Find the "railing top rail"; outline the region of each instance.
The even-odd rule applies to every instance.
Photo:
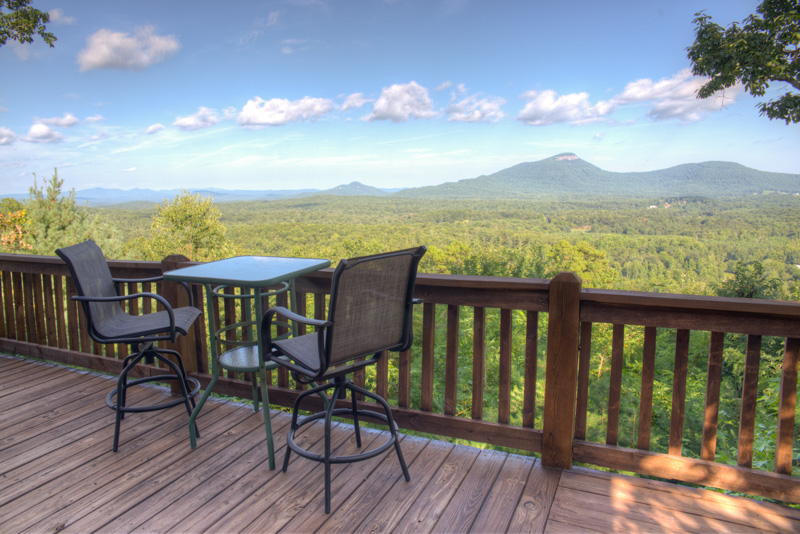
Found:
[[[703,296],[626,291],[595,289],[584,289],[581,293],[581,301],[587,303],[594,303],[599,305],[620,306],[642,309],[674,309],[691,310],[699,312],[706,311],[771,315],[800,320],[800,302],[709,296]]]

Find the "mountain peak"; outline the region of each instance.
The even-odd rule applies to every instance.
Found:
[[[576,155],[572,153],[563,153],[557,155],[553,157],[554,160],[559,161],[571,161],[580,160],[580,158]]]

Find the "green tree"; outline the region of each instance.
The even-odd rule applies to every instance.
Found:
[[[29,6],[32,0],[0,0],[0,46],[4,45],[9,39],[24,43],[32,43],[35,35],[39,35],[50,47],[54,47],[54,43],[57,39],[54,34],[46,31],[46,24],[50,22],[49,14]]]
[[[156,261],[173,254],[181,254],[195,261],[212,261],[236,254],[235,248],[226,237],[226,227],[220,222],[221,212],[214,206],[211,198],[203,198],[198,194],[191,195],[187,190],[170,201],[166,201],[157,207],[153,217],[150,232],[150,238],[141,238],[135,241],[134,248],[143,255],[145,259]]]
[[[66,196],[62,195],[63,180],[59,179],[56,170],[51,180],[43,179],[43,185],[39,187],[34,174],[34,186],[29,189],[29,198],[24,205],[26,210],[28,242],[31,246],[29,253],[43,255],[54,255],[57,248],[81,242],[91,238],[100,245],[107,257],[120,257],[122,250],[114,228],[97,214],[90,213],[87,208],[76,205],[74,188]]]
[[[697,13],[694,20],[696,37],[694,42],[687,50],[694,74],[711,78],[698,92],[698,98],[706,98],[718,91],[742,83],[747,91],[754,96],[763,97],[771,82],[783,82],[800,91],[800,0],[764,0],[756,9],[756,13],[745,18],[743,24],[733,23],[726,29],[713,22],[710,16],[702,12]],[[761,115],[766,115],[771,119],[784,119],[787,124],[800,122],[800,94],[789,90],[779,98],[758,104]]]
[[[733,278],[726,280],[717,286],[716,294],[720,296],[731,297],[765,299],[781,299],[784,285],[780,279],[770,277],[765,271],[761,262],[755,261],[750,264],[738,262],[736,266]]]
[[[584,287],[603,288],[612,288],[618,277],[618,273],[611,267],[605,252],[597,249],[584,241],[579,242],[573,245],[565,240],[561,240],[547,252],[547,266],[546,277],[551,278],[564,271],[571,271],[581,277]]]

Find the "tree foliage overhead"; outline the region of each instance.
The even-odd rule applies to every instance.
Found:
[[[55,35],[46,31],[46,24],[50,22],[50,17],[47,12],[43,12],[30,6],[31,0],[0,0],[0,46],[5,45],[9,39],[23,43],[32,43],[35,35],[39,35],[50,47],[54,47]]]
[[[783,82],[800,92],[800,0],[764,0],[756,9],[757,13],[749,16],[741,24],[733,23],[726,29],[717,24],[704,12],[697,13],[694,21],[696,28],[696,40],[687,50],[695,75],[711,77],[698,92],[698,97],[707,98],[716,92],[741,83],[750,94],[759,97],[764,96],[771,82]],[[787,124],[800,122],[800,93],[787,90],[781,97],[759,104],[760,113],[772,119],[784,119]]]

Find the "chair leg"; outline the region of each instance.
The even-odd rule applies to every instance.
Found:
[[[175,351],[161,348],[161,352],[174,354],[178,363],[176,364],[171,360],[161,355],[159,351],[152,351],[155,357],[174,371],[178,379],[186,408],[191,420],[191,416],[195,407],[194,399],[189,394],[189,388],[186,380],[186,376],[180,355]],[[196,424],[196,421],[190,421],[190,442],[192,434],[199,437],[199,430]]]
[[[361,439],[359,422],[358,415],[357,398],[355,390],[350,389],[351,398],[352,402],[352,413],[353,423],[356,440],[357,447],[360,448],[362,447],[362,443]]]
[[[256,373],[250,373],[251,385],[253,402],[253,406],[254,412],[258,413],[259,407],[259,394],[257,381],[257,377]]]
[[[127,375],[130,369],[134,367],[144,356],[143,352],[130,355],[123,360],[123,369],[118,377],[116,393],[115,414],[115,429],[112,449],[113,453],[118,451],[120,427],[122,419],[124,419],[124,409],[126,405],[127,382]],[[114,393],[112,391],[108,398]]]
[[[326,412],[324,427],[324,440],[325,444],[324,455],[325,477],[325,514],[330,513],[331,490],[331,429],[332,417],[335,407],[335,400],[339,398],[344,393],[346,393],[346,384],[340,382],[336,384],[330,403]]]
[[[351,383],[349,386],[351,390],[351,393],[358,392],[377,401],[383,408],[386,414],[388,427],[394,440],[394,444],[398,459],[406,481],[410,481],[410,476],[401,450],[399,441],[397,438],[397,429],[392,417],[391,410],[387,402],[381,396],[362,388],[358,387]]]

